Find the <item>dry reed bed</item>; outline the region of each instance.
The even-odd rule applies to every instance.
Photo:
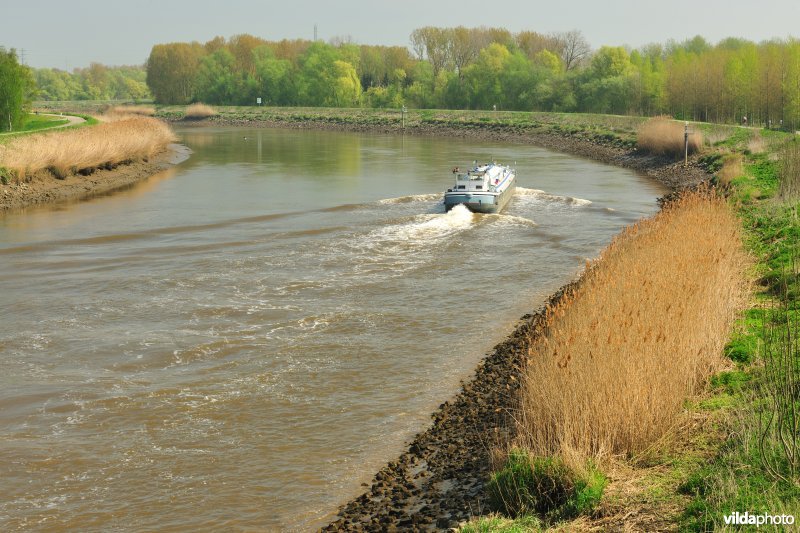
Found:
[[[646,151],[658,155],[683,156],[685,151],[685,125],[666,117],[654,117],[639,127],[637,134],[637,146]],[[702,134],[698,131],[690,134],[688,140],[688,148],[689,154],[699,152],[704,144]]]
[[[520,444],[540,456],[558,455],[572,459],[584,457],[602,458],[610,454],[632,454],[646,449],[675,424],[686,398],[696,392],[712,372],[723,364],[721,353],[744,292],[743,282],[746,259],[741,245],[738,222],[724,201],[705,191],[683,196],[656,216],[629,227],[611,243],[594,263],[590,264],[582,283],[548,312],[546,335],[532,341],[526,368],[518,431]]]
[[[166,149],[176,138],[169,126],[158,120],[146,117],[126,117],[119,120],[99,124],[95,126],[66,131],[26,136],[0,147],[0,165],[12,170],[19,181],[45,170],[62,179],[69,175],[102,167],[112,167],[121,163],[148,159]]]
[[[215,109],[208,105],[200,103],[196,103],[188,106],[185,111],[184,118],[198,120],[218,115]]]
[[[104,112],[105,115],[128,115],[151,116],[155,116],[156,110],[153,106],[135,105],[122,105],[120,106],[115,106],[111,107]]]

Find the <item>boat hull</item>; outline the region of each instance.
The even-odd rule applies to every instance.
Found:
[[[513,195],[515,187],[514,182],[501,193],[479,192],[446,192],[444,198],[444,204],[447,212],[457,205],[463,205],[472,212],[489,214],[500,212],[505,206]]]

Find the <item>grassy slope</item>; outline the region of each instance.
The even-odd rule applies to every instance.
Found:
[[[771,379],[763,372],[765,329],[765,309],[773,307],[778,288],[786,273],[793,271],[792,257],[796,256],[800,235],[794,212],[797,202],[783,203],[776,198],[779,180],[776,149],[788,137],[782,133],[750,131],[739,132],[721,145],[744,154],[744,173],[731,184],[731,200],[737,206],[745,231],[746,245],[755,259],[752,274],[755,281],[753,298],[750,307],[745,310],[726,350],[736,368],[720,375],[713,382],[713,400],[723,412],[720,421],[725,430],[725,439],[710,462],[694,472],[680,488],[693,499],[680,518],[683,529],[702,531],[723,527],[723,516],[736,511],[741,512],[777,514],[790,513],[800,520],[800,486],[779,481],[765,473],[759,443],[761,436],[757,411],[758,389]],[[786,303],[792,308],[798,305],[798,294],[789,292]],[[758,137],[756,145],[764,152],[753,153],[754,140]],[[767,449],[775,445],[766,439]]]

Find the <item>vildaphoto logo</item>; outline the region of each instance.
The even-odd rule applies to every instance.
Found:
[[[726,525],[754,525],[757,527],[764,525],[793,525],[795,522],[795,517],[792,515],[780,515],[758,514],[752,514],[748,512],[741,513],[735,512],[731,514],[724,516],[724,521]]]

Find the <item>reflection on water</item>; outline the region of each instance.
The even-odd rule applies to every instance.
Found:
[[[514,321],[568,279],[624,225],[655,211],[658,186],[630,172],[521,145],[479,144],[473,141],[319,132],[207,128],[180,132],[195,154],[176,169],[119,194],[59,207],[0,216],[0,358],[0,455],[2,462],[0,521],[4,530],[121,529],[308,529],[322,522],[386,461],[402,450],[404,441],[427,424],[427,413],[449,396],[487,350],[509,332]],[[450,182],[449,168],[492,157],[517,164],[520,187],[501,215],[476,215],[459,208],[445,214],[440,193]]]

